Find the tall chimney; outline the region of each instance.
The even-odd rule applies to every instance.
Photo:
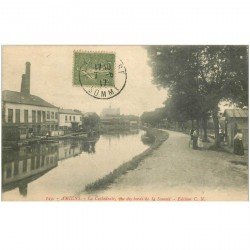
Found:
[[[30,62],[26,62],[26,71],[25,75],[26,83],[27,93],[30,94],[30,66],[31,66]]]
[[[25,90],[25,83],[26,79],[25,78],[25,74],[22,74],[21,88],[21,90],[22,94]]]
[[[30,94],[30,64],[31,66],[30,62],[26,62],[26,67],[25,74],[22,75],[22,81],[21,88],[21,92],[26,94]]]

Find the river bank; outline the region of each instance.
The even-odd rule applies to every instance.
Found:
[[[118,178],[108,189],[96,193],[96,196],[121,198],[126,200],[141,197],[151,200],[187,201],[210,201],[218,200],[223,201],[227,200],[231,201],[248,200],[248,164],[245,164],[244,158],[247,156],[240,156],[222,152],[207,150],[194,150],[188,146],[189,136],[179,132],[169,131],[169,138],[160,147],[142,161],[136,169]]]
[[[3,143],[3,149],[13,149],[24,146],[29,146],[34,144],[47,143],[55,143],[61,141],[59,140],[72,139],[92,140],[94,140],[100,137],[99,133],[96,133],[90,136],[86,133],[80,132],[72,132],[74,133],[63,134],[65,135],[48,136],[50,137],[42,136],[35,136],[31,138],[22,139],[18,140],[4,140]]]
[[[99,190],[103,190],[107,188],[113,183],[114,183],[116,179],[124,175],[129,171],[136,169],[140,163],[156,149],[165,141],[166,141],[168,137],[168,133],[167,132],[152,128],[147,128],[146,130],[146,137],[151,141],[151,145],[145,151],[138,155],[134,157],[129,161],[121,165],[107,175],[100,179],[94,182],[87,185],[86,186],[84,192],[91,193]]]

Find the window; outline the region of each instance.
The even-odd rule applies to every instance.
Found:
[[[45,122],[46,120],[46,118],[45,111],[42,111],[42,121]]]
[[[69,116],[69,120],[71,121],[71,116]]]
[[[41,123],[41,111],[37,111],[38,123]]]
[[[73,121],[75,121],[75,116],[73,116]]]
[[[5,122],[6,121],[5,116],[6,112],[5,111],[4,103],[2,109],[2,122]]]
[[[34,110],[32,110],[32,123],[36,123],[36,111]]]
[[[68,118],[66,114],[65,116],[65,120],[67,123],[67,118]]]
[[[50,113],[51,112],[47,111],[47,119],[50,119]]]
[[[13,123],[13,109],[8,109],[8,121],[9,123]]]
[[[55,130],[58,130],[58,125],[55,125]]]
[[[20,123],[20,109],[16,109],[15,112],[15,121],[16,123]]]
[[[6,178],[10,178],[12,174],[12,168],[11,163],[8,163],[6,170]]]
[[[58,119],[58,112],[55,112],[55,119]]]
[[[54,119],[54,112],[51,112],[51,119]]]
[[[24,122],[27,123],[28,123],[28,110],[24,110]]]

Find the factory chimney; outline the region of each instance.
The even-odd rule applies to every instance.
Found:
[[[25,74],[22,75],[21,89],[21,93],[28,94],[30,94],[30,64],[31,66],[30,62],[26,62],[26,69]]]
[[[24,92],[25,82],[26,78],[25,80],[25,74],[22,74],[21,88],[21,92]]]

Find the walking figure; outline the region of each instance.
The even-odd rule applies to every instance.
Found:
[[[234,138],[234,154],[239,155],[244,155],[244,150],[243,143],[242,139],[243,141],[243,135],[241,131],[242,130],[237,130],[237,133]]]

